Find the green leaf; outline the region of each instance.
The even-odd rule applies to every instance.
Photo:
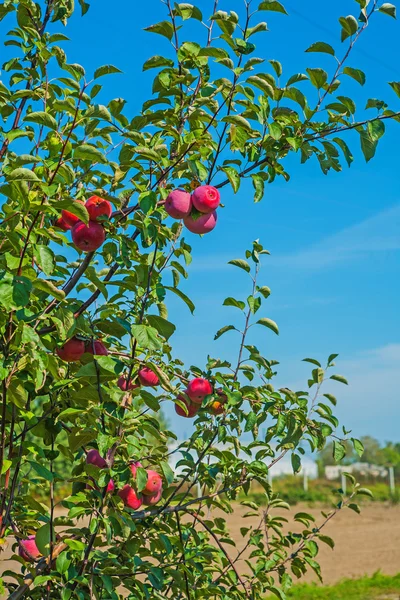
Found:
[[[88,144],[79,144],[74,150],[74,159],[79,159],[88,160],[92,162],[96,162],[105,163],[108,161],[103,154],[99,149],[92,145]]]
[[[12,379],[8,387],[7,394],[7,399],[19,408],[23,409],[26,405],[28,398],[28,393],[22,384],[16,379]]]
[[[318,539],[322,542],[326,544],[332,549],[334,549],[335,543],[333,539],[328,536],[324,535],[318,535]]]
[[[50,523],[46,523],[46,524],[40,527],[37,531],[35,537],[35,541],[38,549],[43,556],[48,556],[50,552],[51,532],[51,528]],[[55,540],[55,536],[53,531],[53,540]]]
[[[322,367],[321,363],[315,359],[311,358],[306,358],[301,360],[304,362],[307,362],[316,365],[318,367]]]
[[[247,261],[246,261],[242,259],[234,259],[232,260],[227,263],[242,269],[249,273],[250,273],[251,268]]]
[[[167,462],[163,461],[160,464],[162,470],[165,478],[169,486],[173,483],[174,479],[174,473],[170,466]]]
[[[327,398],[335,407],[337,403],[337,401],[336,397],[331,394],[326,393],[322,395]]]
[[[250,124],[245,118],[240,115],[232,115],[221,118],[221,121],[226,122],[230,124],[233,124],[244,129],[248,131],[252,131],[252,128]]]
[[[348,385],[348,382],[345,377],[344,377],[340,375],[333,375],[329,378],[331,379],[342,383]]]
[[[133,337],[137,340],[138,344],[144,349],[153,350],[158,350],[162,348],[162,342],[158,337],[158,333],[155,328],[144,325],[132,325],[131,329]]]
[[[368,121],[367,128],[369,136],[373,141],[377,141],[384,135],[385,131],[385,125],[383,121],[377,119],[369,122]]]
[[[40,182],[40,180],[34,172],[29,169],[23,167],[15,169],[6,175],[8,181],[21,181],[36,182]]]
[[[188,3],[179,3],[175,5],[175,9],[177,14],[184,20],[192,18],[200,21],[204,20],[200,9],[193,5]]]
[[[261,298],[250,295],[247,299],[247,302],[249,307],[252,314],[254,314],[257,312],[261,305]]]
[[[254,412],[250,412],[247,417],[246,420],[246,422],[244,430],[245,432],[252,431],[257,422],[257,416]]]
[[[334,48],[330,45],[324,42],[315,42],[304,52],[312,53],[310,52],[324,53],[331,54],[329,55],[335,56],[335,52]]]
[[[164,57],[159,55],[155,55],[146,61],[143,65],[143,66],[142,70],[145,71],[153,68],[166,66],[171,68],[174,64],[173,60]]]
[[[245,303],[242,301],[236,300],[236,299],[232,297],[229,297],[225,299],[223,303],[224,306],[231,306],[236,307],[242,310],[244,310],[245,306]]]
[[[235,168],[231,167],[224,167],[220,169],[226,174],[235,194],[239,189],[241,181],[238,171]]]
[[[343,73],[351,77],[355,80],[361,85],[363,86],[366,82],[366,77],[365,73],[361,70],[350,67],[346,67],[343,69]]]
[[[351,439],[354,449],[360,457],[363,455],[364,451],[364,447],[361,441],[355,438],[351,438]]]
[[[374,497],[372,492],[369,489],[365,488],[357,488],[357,495],[364,495],[368,496],[372,498]]]
[[[33,282],[33,286],[35,290],[43,291],[51,295],[58,300],[63,300],[65,297],[65,292],[61,289],[60,289],[51,281],[38,278]]]
[[[3,462],[1,471],[1,475],[2,475],[8,471],[12,464],[12,461],[10,460],[4,459]]]
[[[265,10],[277,12],[287,15],[286,9],[284,7],[280,2],[273,0],[265,0],[259,4],[258,10]]]
[[[51,129],[56,130],[58,129],[58,124],[55,118],[48,113],[41,111],[29,113],[25,116],[23,120],[27,122],[33,122],[43,126],[45,126]]]
[[[335,462],[339,462],[343,459],[346,454],[346,449],[343,443],[335,440],[333,442],[333,455]]]
[[[172,23],[169,21],[164,21],[157,23],[148,27],[143,30],[158,34],[163,36],[170,40],[172,40],[174,33],[174,29]]]
[[[294,474],[298,473],[300,471],[301,467],[301,458],[296,454],[292,453],[291,458],[291,462]]]
[[[342,26],[341,38],[342,42],[351,36],[355,34],[358,30],[358,22],[356,18],[351,15],[347,15],[349,16],[339,18],[339,22]]]
[[[30,463],[32,467],[40,477],[50,482],[53,481],[54,477],[52,473],[43,465],[38,463],[30,462],[32,463]]]
[[[272,99],[274,99],[274,90],[273,86],[264,79],[258,76],[254,75],[255,76],[251,76],[247,79],[247,83],[251,84],[260,89],[264,92]]]
[[[65,209],[73,214],[86,224],[88,224],[89,220],[89,215],[85,206],[79,202],[75,201],[72,199],[63,199],[65,200],[58,201],[51,206],[59,210]]]
[[[268,298],[270,296],[271,292],[270,288],[267,286],[262,286],[258,288],[257,291],[262,294],[264,298]]]
[[[396,82],[392,81],[394,82],[389,82],[389,84],[395,92],[398,97],[400,97],[400,82]]]
[[[350,166],[354,159],[352,154],[347,144],[340,138],[336,138],[335,136],[332,141],[336,143],[340,148],[342,151],[346,161],[349,167],[351,167]]]
[[[378,11],[394,18],[396,18],[396,6],[390,3],[384,3],[378,10]]]
[[[257,174],[251,174],[254,190],[255,188],[254,201],[256,203],[260,201],[261,201],[264,195],[264,181],[263,177]]]
[[[235,330],[237,329],[232,325],[227,325],[218,330],[214,337],[214,340],[216,340],[228,331]]]
[[[377,140],[372,140],[367,131],[363,130],[359,132],[360,136],[361,148],[365,158],[366,162],[369,162],[374,156],[376,151],[377,145]]]
[[[195,307],[194,303],[191,301],[189,297],[176,287],[164,286],[166,290],[168,290],[174,293],[185,302],[189,309],[192,314],[194,313]]]
[[[67,552],[63,551],[57,558],[56,563],[56,568],[58,573],[63,574],[67,571],[72,561],[68,558],[67,553]]]
[[[105,65],[103,66],[102,66],[97,69],[96,70],[94,74],[94,79],[96,79],[102,76],[115,73],[122,73],[122,71],[116,67],[112,65]]]
[[[326,71],[320,68],[308,68],[306,70],[310,78],[310,80],[314,86],[318,89],[320,89],[327,83],[328,75]]]
[[[279,335],[279,330],[277,324],[272,320],[267,318],[263,318],[259,320],[256,323],[262,325],[270,329],[275,333],[278,335]]]
[[[147,471],[143,468],[139,467],[137,469],[135,478],[136,482],[137,490],[139,493],[146,487],[148,479]]]
[[[34,249],[34,253],[36,261],[39,266],[46,275],[51,275],[55,268],[55,259],[54,254],[51,249],[47,246],[41,245],[36,245]]]
[[[160,316],[156,315],[148,315],[147,320],[151,327],[154,327],[164,338],[168,340],[176,330],[176,326],[172,323]]]

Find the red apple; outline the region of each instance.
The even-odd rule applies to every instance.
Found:
[[[145,488],[141,491],[145,495],[153,495],[160,492],[162,489],[162,477],[156,472],[154,470],[148,469],[147,472],[148,479]]]
[[[156,504],[161,500],[162,496],[162,489],[160,489],[160,491],[154,494],[145,496],[144,494],[143,499],[143,504],[147,506],[152,506]]]
[[[182,407],[175,403],[175,410],[178,415],[187,418],[192,418],[196,415],[200,408],[200,405],[192,403],[186,396],[181,394],[176,398],[179,400],[186,406],[188,412],[186,413]]]
[[[191,210],[192,206],[192,202],[190,194],[183,190],[178,189],[171,192],[168,196],[165,202],[165,208],[167,213],[172,217],[176,219],[181,219],[189,214]]]
[[[214,187],[209,185],[204,185],[196,188],[192,194],[192,201],[195,208],[199,211],[203,213],[211,213],[217,208],[220,203],[220,194],[218,190]]]
[[[74,214],[71,212],[66,210],[62,210],[62,220],[71,228],[80,221],[79,217]],[[75,200],[75,202],[77,202],[83,205],[85,205],[84,204],[83,200]]]
[[[110,479],[110,480],[107,486],[106,493],[110,493],[114,492],[115,488],[115,484],[113,480],[114,479]]]
[[[100,247],[105,240],[105,231],[102,225],[94,221],[89,221],[89,225],[86,225],[80,221],[74,225],[72,229],[72,240],[76,247],[84,252],[89,252],[94,251]]]
[[[213,390],[212,386],[206,379],[202,378],[195,378],[189,382],[186,392],[191,401],[197,404],[201,404],[205,396],[212,394]]]
[[[129,465],[132,475],[135,479],[136,476],[137,470],[139,468],[143,468],[143,465],[139,462],[138,461]]]
[[[143,502],[142,496],[135,491],[131,486],[127,484],[122,490],[118,491],[118,494],[123,501],[124,505],[132,509],[136,510],[142,506]]]
[[[66,362],[74,362],[79,360],[85,351],[85,345],[84,341],[79,339],[75,337],[73,337],[65,343],[61,348],[57,348],[56,351],[59,357]]]
[[[89,353],[96,356],[106,356],[108,355],[108,351],[105,345],[104,345],[102,341],[98,340],[94,341],[90,341],[86,343],[85,352]]]
[[[190,215],[184,218],[183,222],[187,229],[191,232],[197,234],[205,234],[213,230],[217,222],[217,215],[215,211],[208,214],[204,214],[199,217],[195,219]]]
[[[71,229],[71,226],[66,223],[63,219],[62,217],[59,217],[55,223],[55,227],[64,231],[67,231]]]
[[[31,535],[25,540],[21,540],[19,544],[18,553],[23,559],[27,561],[32,562],[41,555],[41,554],[36,544],[35,539],[35,535]]]
[[[86,463],[89,464],[94,465],[102,469],[103,468],[107,468],[107,463],[103,457],[102,457],[97,449],[92,449],[90,450],[89,450],[86,456]]]
[[[107,200],[95,195],[92,196],[86,201],[85,206],[89,214],[89,218],[95,222],[99,216],[104,216],[108,218],[112,215],[112,208],[111,203]]]
[[[128,383],[128,379],[126,375],[121,375],[118,380],[117,383],[118,387],[123,391],[129,391],[137,388],[141,386],[138,386],[140,385],[134,384],[132,380],[129,380],[129,386]]]
[[[146,367],[143,368],[138,371],[138,378],[142,386],[146,386],[153,387],[159,385],[159,379],[157,375],[150,369]]]

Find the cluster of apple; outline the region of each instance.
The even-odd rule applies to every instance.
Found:
[[[196,378],[190,381],[184,393],[180,394],[177,399],[186,406],[186,410],[177,404],[175,404],[175,411],[180,416],[188,418],[192,418],[196,416],[202,405],[205,398],[213,393],[213,388],[209,381],[203,378]],[[216,390],[216,394],[218,395],[218,400],[214,400],[209,408],[210,412],[215,415],[223,414],[224,410],[224,404],[226,403],[227,399],[226,395],[220,390]]]
[[[138,493],[133,485],[127,484],[120,490],[117,493],[124,503],[124,505],[132,509],[137,510],[143,505],[148,506],[152,506],[156,504],[161,500],[163,488],[162,485],[162,477],[155,471],[151,469],[147,469],[147,481],[146,485],[142,491]],[[86,459],[86,463],[97,467],[103,469],[108,467],[106,460],[100,454],[97,449],[91,449],[87,454]],[[132,484],[136,479],[137,468],[144,468],[140,462],[135,462],[129,465],[132,476]],[[114,481],[111,479],[107,486],[106,493],[113,493],[115,489]],[[91,488],[94,486],[87,486]]]
[[[66,210],[62,210],[62,215],[56,222],[56,226],[64,231],[71,230],[72,240],[76,248],[84,252],[89,252],[97,250],[104,242],[106,235],[103,225],[97,220],[100,218],[110,218],[112,211],[111,203],[107,200],[94,195],[89,198],[85,203],[81,200],[75,200],[80,204],[84,205],[88,212],[89,216],[89,222],[87,225],[71,212]]]
[[[84,353],[89,353],[96,356],[108,356],[108,350],[101,340],[84,340],[74,336],[64,344],[61,348],[57,348],[56,351],[59,357],[66,362],[75,362],[80,360]]]
[[[183,219],[183,222],[187,229],[193,233],[200,234],[205,234],[213,230],[217,222],[217,214],[216,209],[220,203],[220,196],[219,192],[215,187],[208,185],[204,185],[196,188],[192,194],[180,189],[172,191],[168,196],[165,202],[165,209],[170,216],[176,219]]]
[[[137,510],[143,505],[148,506],[154,506],[161,500],[163,491],[163,483],[161,475],[152,469],[146,469],[147,475],[147,483],[143,490],[139,493],[135,489],[134,484],[136,477],[137,469],[142,467],[141,462],[135,462],[129,465],[132,476],[132,481],[133,485],[127,484],[120,490],[117,493],[126,507]],[[21,557],[28,562],[32,562],[41,556],[41,554],[36,544],[35,535],[29,535],[26,539],[19,542],[19,548],[18,552]],[[97,449],[90,449],[86,456],[86,463],[97,467],[100,469],[108,468],[106,460],[102,457]],[[105,493],[113,493],[115,490],[114,480],[110,479]],[[85,486],[89,489],[98,489],[93,480],[92,485]]]
[[[84,353],[89,353],[95,356],[108,356],[108,351],[102,340],[85,340],[74,336],[61,347],[56,349],[58,355],[64,362],[76,362],[80,360]],[[138,380],[141,386],[156,387],[159,383],[159,378],[149,367],[142,367],[138,372]],[[118,387],[123,391],[130,391],[140,386],[129,379],[129,383],[126,375],[121,375],[118,380]]]

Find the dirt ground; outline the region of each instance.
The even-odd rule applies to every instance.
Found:
[[[334,539],[336,545],[333,551],[323,543],[320,547],[320,553],[317,559],[321,564],[324,583],[331,584],[345,578],[355,578],[365,575],[371,575],[379,570],[388,575],[393,575],[400,572],[400,506],[388,506],[372,503],[363,507],[361,516],[348,509],[340,511],[326,526],[324,533]],[[256,518],[242,518],[249,508],[238,506],[236,511],[227,517],[229,529],[237,545],[236,553],[243,547],[243,539],[240,533],[240,527],[256,526],[260,520]],[[289,520],[289,529],[299,530],[298,524],[293,526],[289,519],[296,513],[303,511],[310,513],[316,518],[318,525],[323,519],[320,508],[310,508],[306,506],[296,505],[291,512],[285,515]],[[5,551],[0,553],[0,573],[19,565],[10,561],[12,539]],[[241,560],[239,570],[244,573],[248,567],[245,562]],[[233,546],[226,546],[232,558],[236,556]],[[315,580],[314,574],[309,574],[305,580]],[[279,514],[287,512],[280,509]]]
[[[317,559],[321,566],[324,583],[331,584],[345,578],[356,578],[365,575],[371,575],[380,570],[383,574],[392,575],[400,573],[400,506],[388,506],[372,503],[363,507],[360,516],[349,509],[342,510],[324,527],[324,533],[334,539],[335,547],[333,551],[325,544],[320,544],[320,552]],[[238,507],[237,511],[228,517],[229,527],[239,551],[243,546],[240,528],[246,526],[250,523],[257,525],[257,518],[238,518],[249,510],[243,507]],[[321,510],[297,504],[287,516],[290,522],[290,515],[303,511],[310,513],[316,518],[318,524],[322,522]],[[311,574],[305,580],[314,580],[317,578]],[[245,572],[247,566],[243,563],[241,569]],[[280,514],[287,512],[280,510]]]

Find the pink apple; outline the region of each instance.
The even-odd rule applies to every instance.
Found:
[[[55,223],[55,227],[56,227],[64,231],[67,231],[71,229],[71,226],[66,223],[63,219],[62,217],[59,217]]]
[[[139,468],[143,468],[143,464],[137,461],[129,465],[133,478],[137,477],[136,476],[137,470]]]
[[[217,214],[215,210],[209,214],[204,214],[199,217],[195,219],[190,215],[184,218],[183,222],[187,229],[193,233],[198,234],[205,234],[213,230],[217,222]]]
[[[79,339],[75,337],[73,337],[65,343],[61,348],[57,348],[56,351],[59,357],[66,362],[74,362],[80,360],[85,351],[85,345],[84,341]]]
[[[82,222],[80,221],[74,225],[72,229],[72,240],[76,247],[84,252],[89,252],[97,250],[105,241],[105,231],[102,225],[94,221],[89,221],[88,226]]]
[[[35,539],[35,535],[31,535],[25,540],[21,540],[19,544],[18,552],[21,557],[25,560],[31,562],[35,559],[39,557],[41,554],[36,544]]]
[[[74,214],[71,212],[66,210],[62,210],[62,219],[65,224],[71,228],[80,221],[79,217]],[[80,204],[84,206],[84,202],[81,200],[76,200],[74,201]]]
[[[160,491],[151,495],[144,495],[143,498],[143,504],[147,506],[152,506],[156,504],[161,500],[162,496],[162,489],[160,489]]]
[[[127,484],[122,490],[118,491],[118,494],[123,501],[126,506],[134,510],[136,510],[142,506],[143,502],[142,496],[135,491],[131,486]]]
[[[199,211],[203,213],[211,213],[217,208],[220,203],[220,194],[218,190],[214,187],[209,185],[204,185],[196,188],[192,194],[192,201],[195,208]]]
[[[137,388],[141,386],[138,386],[140,385],[134,384],[132,380],[129,381],[129,386],[128,384],[128,380],[126,375],[121,375],[118,380],[117,383],[118,387],[123,391],[129,391]]]
[[[200,408],[198,404],[193,403],[190,399],[185,396],[181,394],[176,398],[179,400],[185,405],[187,409],[187,414],[182,407],[175,403],[175,412],[180,416],[187,418],[192,418],[196,415]]]
[[[146,367],[143,368],[138,371],[138,378],[142,386],[146,386],[153,387],[159,385],[159,379],[157,375],[150,369]]]
[[[94,465],[102,469],[108,467],[107,463],[103,457],[102,457],[97,449],[93,449],[89,450],[86,456],[86,463],[89,464]]]
[[[153,495],[160,492],[162,489],[162,477],[156,472],[154,470],[148,469],[147,472],[148,479],[145,488],[141,491],[145,495]]]
[[[171,192],[168,196],[165,202],[165,208],[167,213],[172,217],[176,219],[181,219],[189,214],[191,210],[192,206],[192,202],[191,197],[189,193],[183,190],[178,189]]]
[[[212,394],[213,390],[212,386],[206,379],[202,378],[195,378],[189,382],[186,392],[191,401],[197,404],[201,404],[205,396]]]
[[[94,195],[92,196],[86,201],[85,206],[89,214],[89,218],[95,222],[99,216],[104,216],[108,218],[112,215],[112,208],[111,203],[107,200]]]
[[[106,356],[108,355],[108,351],[106,347],[103,343],[102,341],[98,340],[94,341],[89,341],[86,343],[85,352],[89,353],[96,356]]]

